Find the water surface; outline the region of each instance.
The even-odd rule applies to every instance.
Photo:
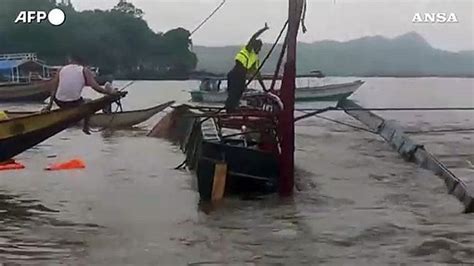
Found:
[[[274,263],[284,265],[324,264],[331,265],[362,265],[458,263],[474,264],[474,215],[461,213],[462,205],[446,192],[444,184],[430,172],[406,163],[380,138],[371,134],[315,118],[298,122],[296,140],[297,184],[294,198],[281,200],[274,196],[257,201],[227,199],[213,210],[200,206],[193,175],[185,171],[172,170],[185,159],[178,148],[163,140],[145,137],[146,132],[159,120],[159,115],[132,131],[100,132],[87,137],[78,129],[69,129],[17,157],[28,169],[0,173],[0,261],[23,264],[142,265],[249,265]],[[370,78],[352,98],[369,107],[391,107],[474,106],[474,79],[429,79]],[[472,178],[474,170],[467,162],[474,159],[473,132],[434,133],[412,134],[415,138],[439,155],[460,177]],[[134,84],[123,104],[126,109],[144,108],[173,99],[184,102],[189,98],[187,91],[198,86],[197,82],[163,82],[141,81]],[[397,120],[413,131],[452,128],[474,127],[473,112],[382,112],[383,117]],[[48,163],[76,158],[83,158],[87,164],[85,171],[47,172],[42,170]],[[332,112],[325,116],[356,124],[354,120],[340,112]],[[28,110],[39,109],[40,105],[5,106],[1,108]]]

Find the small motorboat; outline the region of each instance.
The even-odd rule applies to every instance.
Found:
[[[295,91],[295,101],[326,101],[337,102],[347,98],[355,92],[358,88],[364,84],[363,80],[357,80],[352,82],[332,84],[320,86],[297,87]],[[224,103],[227,98],[227,90],[219,88],[221,81],[211,81],[208,79],[203,80],[199,90],[194,90],[190,92],[192,101],[194,102],[217,103]],[[256,96],[264,94],[262,90],[248,89],[243,93],[243,98],[251,96]]]

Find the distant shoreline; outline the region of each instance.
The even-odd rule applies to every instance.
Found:
[[[448,76],[438,75],[362,75],[364,76],[358,75],[346,75],[342,76],[334,75],[329,75],[326,77],[345,78],[474,78],[474,75],[452,75]],[[196,80],[200,80],[204,78],[210,76],[193,76],[179,77],[173,76],[175,77],[136,77],[132,78],[120,77],[115,78],[115,80],[128,80],[157,81],[179,81]],[[221,78],[226,79],[225,75],[223,76],[214,76],[217,78]]]

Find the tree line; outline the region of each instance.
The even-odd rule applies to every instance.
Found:
[[[182,28],[173,29],[164,33],[151,31],[143,17],[143,11],[125,0],[120,0],[116,6],[109,10],[92,10],[77,12],[72,5],[59,5],[66,15],[66,22],[60,26],[52,26],[46,20],[42,23],[20,24],[13,24],[20,11],[31,10],[48,12],[58,5],[55,0],[2,0],[0,11],[0,53],[11,53],[36,52],[39,57],[51,65],[63,64],[67,54],[76,54],[84,58],[88,64],[99,67],[107,74],[113,74],[117,77],[130,79],[141,78],[151,78],[184,77],[194,70],[197,64],[197,56],[190,50],[192,43],[189,31]]]

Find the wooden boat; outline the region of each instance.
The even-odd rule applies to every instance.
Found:
[[[129,128],[146,121],[156,114],[162,111],[173,104],[174,100],[166,103],[154,106],[150,108],[138,110],[129,111],[115,112],[110,114],[102,113],[96,113],[90,117],[90,127],[109,128]],[[7,110],[6,114],[10,117],[14,118],[31,114],[34,112],[8,112]]]
[[[38,59],[36,53],[19,53],[15,54],[4,54],[0,55],[0,74],[6,82],[4,83],[0,83],[0,102],[29,102],[44,101],[50,94],[51,85],[49,82],[55,69],[47,65],[41,60]]]
[[[159,122],[150,132],[148,136],[168,138],[180,144],[186,156],[186,165],[196,173],[198,188],[201,200],[207,201],[212,199],[216,167],[220,164],[225,164],[227,169],[224,192],[225,195],[240,195],[273,193],[277,190],[279,173],[278,162],[278,151],[275,126],[272,116],[267,112],[256,110],[230,116],[223,114],[212,117],[205,117],[210,113],[193,111],[190,107],[182,105],[176,108]],[[245,125],[250,133],[241,133],[241,125]]]
[[[364,82],[360,80],[346,83],[332,84],[322,86],[302,87],[296,88],[295,93],[295,101],[334,101],[336,102],[347,98],[355,92],[358,88],[364,84]],[[220,103],[224,103],[227,97],[227,90],[214,89],[215,87],[207,91],[202,89],[193,91],[190,92],[191,96],[193,102]],[[244,93],[243,98],[251,96],[261,95],[265,93],[257,90],[248,90]]]
[[[49,81],[35,81],[37,82],[25,83],[6,83],[0,84],[0,102],[34,102],[43,101],[47,99],[51,94]]]
[[[67,128],[77,123],[85,117],[90,115],[119,99],[119,96],[106,96],[77,107],[54,110],[50,112],[32,114],[16,118],[8,118],[0,121],[0,162],[5,161],[45,140]]]
[[[179,143],[186,156],[185,164],[196,173],[199,193],[202,200],[218,200],[227,195],[236,193],[241,194],[265,193],[279,191],[282,196],[290,195],[293,191],[294,179],[294,122],[296,55],[297,36],[304,6],[305,0],[290,0],[289,5],[288,31],[274,76],[278,76],[283,55],[287,55],[280,95],[270,94],[254,95],[248,99],[251,107],[241,107],[231,113],[222,113],[220,108],[211,107],[187,106],[180,106],[167,115],[154,127],[148,136],[168,138]]]
[[[90,117],[90,127],[111,128],[129,128],[146,121],[158,113],[164,110],[174,104],[174,101],[169,101],[169,102],[162,104],[154,106],[150,108],[138,110],[117,112],[111,113],[113,114],[98,113]]]

